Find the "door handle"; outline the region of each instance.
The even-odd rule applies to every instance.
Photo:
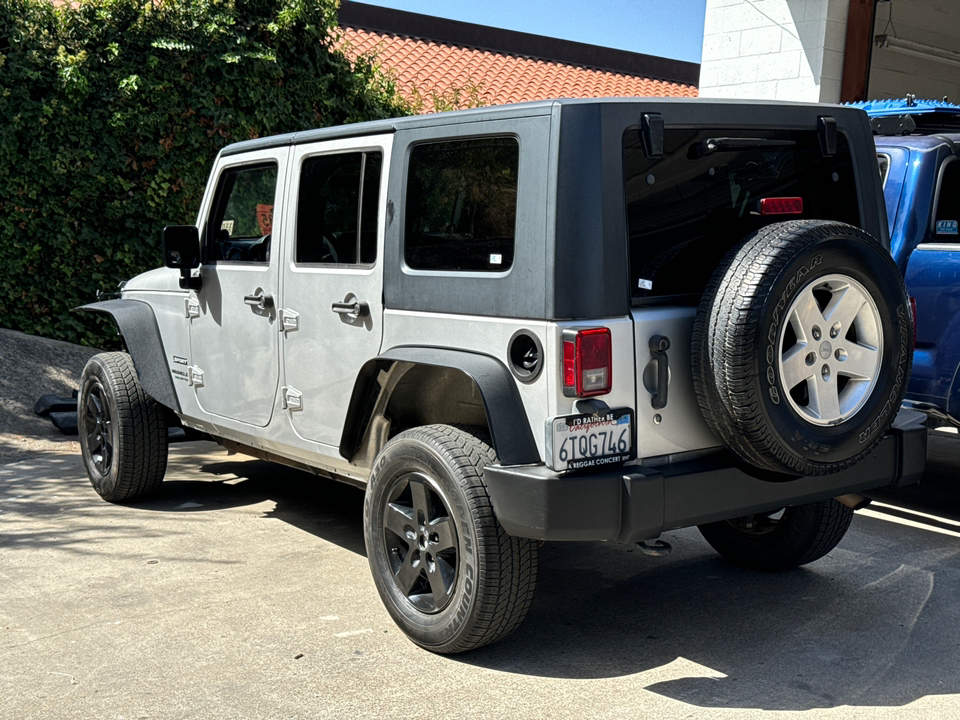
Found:
[[[667,406],[668,394],[669,370],[667,352],[670,346],[669,339],[664,336],[657,335],[650,337],[649,346],[651,355],[657,364],[657,391],[651,400],[652,408],[657,409],[662,409]]]
[[[349,316],[351,318],[358,319],[369,315],[369,308],[368,303],[357,301],[351,302],[334,302],[332,305],[332,311],[338,314]]]
[[[273,308],[273,300],[272,296],[261,293],[257,294],[244,296],[244,303],[252,307],[261,312],[269,310]]]

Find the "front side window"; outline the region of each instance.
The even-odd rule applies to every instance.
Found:
[[[487,137],[425,144],[415,146],[410,154],[406,198],[404,249],[406,265],[414,269],[445,271],[472,271],[503,272],[513,264],[516,224],[519,154],[519,142],[513,137]]]
[[[305,160],[301,168],[298,204],[295,259],[297,264],[369,265],[376,262],[379,196],[383,153],[377,152],[354,152],[312,157]]]
[[[269,259],[277,178],[277,164],[271,163],[261,165],[227,169],[221,174],[210,219],[206,229],[205,261],[210,262],[222,261],[241,262],[267,262]]]

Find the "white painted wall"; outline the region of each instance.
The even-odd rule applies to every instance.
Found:
[[[811,102],[839,102],[849,0],[707,0],[699,92],[701,97],[722,97],[787,100]]]

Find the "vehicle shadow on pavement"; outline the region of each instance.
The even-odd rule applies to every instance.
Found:
[[[812,565],[786,573],[764,574],[742,570],[722,562],[693,529],[664,533],[675,550],[667,558],[650,558],[632,546],[598,543],[547,543],[542,547],[538,590],[528,618],[515,634],[498,644],[448,660],[528,676],[576,679],[611,679],[641,675],[646,690],[699,707],[795,710],[849,706],[902,706],[929,695],[960,694],[960,606],[954,601],[960,591],[960,536],[944,533],[938,525],[949,524],[954,507],[909,526],[859,512],[847,537],[831,554]],[[155,495],[131,507],[154,512],[195,513],[264,504],[263,517],[275,518],[358,555],[364,555],[362,524],[363,492],[347,485],[259,460],[179,458],[171,453],[172,472]],[[88,487],[81,493],[77,486],[76,511],[99,501]],[[78,476],[77,460],[63,457],[63,475]],[[933,475],[924,485],[946,493],[945,479]],[[58,501],[50,504],[50,522],[70,508]],[[916,501],[928,509],[937,502],[911,489]],[[22,511],[34,516],[40,509],[42,493]],[[22,538],[35,548],[37,538]]]
[[[666,533],[675,550],[668,558],[650,558],[631,546],[596,543],[546,543],[542,548],[539,584],[531,612],[515,635],[494,646],[450,659],[504,672],[571,679],[603,679],[650,673],[649,691],[700,707],[798,710],[851,706],[902,706],[928,695],[960,693],[960,610],[954,601],[960,580],[960,539],[858,515],[848,536],[832,554],[810,566],[785,573],[765,574],[741,570],[720,560],[693,529]],[[273,501],[266,514],[360,555],[364,554],[362,527],[363,492],[359,489],[263,461],[228,460],[201,466],[206,475],[229,478],[222,482],[182,481],[166,482],[150,508],[182,511],[185,500],[212,508]]]
[[[222,462],[207,463],[200,466],[199,472],[223,480],[165,480],[157,492],[131,507],[163,512],[204,512],[233,507],[242,507],[269,501],[274,503],[273,509],[265,511],[264,517],[278,519],[350,551],[365,556],[362,526],[363,491],[336,481],[262,460],[227,459]]]
[[[903,706],[927,695],[960,694],[960,609],[954,601],[960,584],[960,539],[859,514],[848,537],[830,555],[807,567],[784,573],[764,574],[739,569],[721,561],[692,528],[663,535],[675,548],[667,558],[650,558],[631,546],[596,543],[546,543],[542,548],[538,590],[529,616],[514,635],[499,644],[450,659],[499,671],[535,676],[577,679],[617,678],[644,673],[650,675],[649,691],[700,707],[799,710],[853,706]],[[200,471],[223,481],[174,480],[165,482],[159,494],[141,506],[152,510],[185,512],[184,504],[197,503],[196,511],[273,501],[266,514],[358,554],[364,554],[362,526],[362,490],[263,461],[231,459],[203,464]],[[914,502],[926,507],[938,501],[913,488],[892,495],[914,494]],[[945,492],[935,471],[924,487]],[[927,527],[936,529],[937,519],[926,518]]]
[[[693,529],[665,535],[676,548],[668,559],[649,558],[622,546],[549,544],[544,547],[537,595],[527,620],[508,641],[456,659],[490,669],[539,676],[584,679],[611,678],[649,672],[652,681],[647,690],[700,707],[799,710],[853,706],[902,706],[925,696],[960,693],[960,610],[954,601],[960,577],[960,539],[936,535],[925,545],[916,543],[921,530],[893,526],[879,519],[856,517],[852,534],[831,555],[808,567],[772,575],[737,569],[718,559]]]

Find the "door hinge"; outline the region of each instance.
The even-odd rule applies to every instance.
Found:
[[[199,367],[195,366],[188,366],[189,384],[196,387],[204,386],[204,373]]]
[[[289,309],[282,309],[280,313],[281,317],[280,329],[283,332],[299,330],[299,313]]]
[[[302,410],[302,393],[294,388],[285,386],[282,389],[282,407],[291,411],[297,411]]]
[[[199,301],[193,297],[187,297],[185,300],[185,318],[195,318],[200,316],[201,312]]]

